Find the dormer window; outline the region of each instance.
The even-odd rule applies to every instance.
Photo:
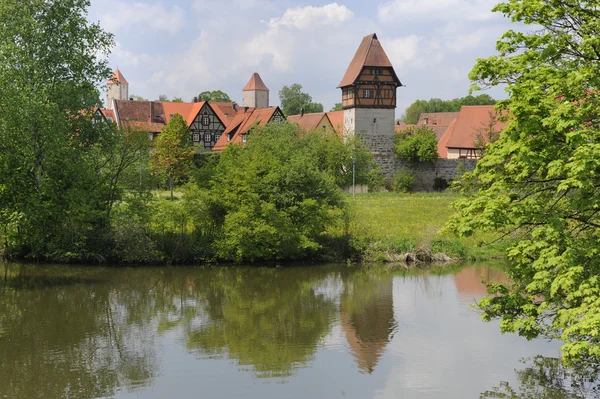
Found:
[[[427,125],[428,125],[429,118],[428,120],[428,118],[424,118],[424,123],[422,124]]]

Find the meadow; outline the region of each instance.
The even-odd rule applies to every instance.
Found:
[[[361,194],[354,197],[348,195],[347,200],[351,209],[350,235],[361,242],[371,260],[392,260],[399,255],[410,254],[443,254],[453,259],[468,260],[481,260],[502,258],[507,244],[493,243],[496,238],[493,234],[482,234],[466,238],[459,238],[442,230],[453,213],[452,203],[458,198],[458,194],[450,192],[441,193],[413,193],[409,194],[387,193],[379,193]]]

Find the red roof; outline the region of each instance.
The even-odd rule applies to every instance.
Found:
[[[300,127],[309,132],[317,129],[320,122],[326,114],[322,112],[323,113],[307,113],[303,115],[298,115],[288,116],[287,119],[288,122],[298,124]]]
[[[332,111],[326,113],[333,127],[337,132],[340,137],[343,137],[344,133],[344,111]]]
[[[391,63],[379,41],[376,34],[370,34],[363,38],[363,39],[343,78],[338,87],[339,88],[351,85],[355,82],[360,75],[364,67],[388,67],[393,68]]]
[[[438,142],[438,146],[437,148],[439,157],[444,159],[448,157],[447,144],[450,136],[453,130],[456,123],[456,121],[453,121],[439,140]]]
[[[449,126],[458,116],[460,112],[436,112],[434,113],[421,113],[417,126],[426,125],[430,127],[437,126]],[[425,123],[425,119],[427,119],[427,123]]]
[[[112,121],[116,122],[116,118],[115,115],[114,110],[110,109],[105,109],[99,108],[100,111],[106,119],[112,118]]]
[[[247,84],[243,89],[243,91],[257,90],[260,91],[269,91],[269,90],[264,83],[259,74],[255,72],[251,77]]]
[[[113,73],[112,77],[107,81],[107,84],[121,84],[128,85],[127,81],[118,68],[113,72]]]
[[[400,132],[414,127],[417,125],[411,124],[400,124],[396,123],[394,126],[395,128],[395,132]]]
[[[460,111],[455,123],[448,130],[445,134],[449,134],[447,141],[446,148],[462,148],[471,149],[475,148],[475,143],[478,132],[487,128],[490,123],[492,116],[497,112],[494,105],[485,105],[483,106],[463,106]],[[507,123],[502,121],[498,121],[494,128],[500,131],[504,129]]]
[[[239,113],[230,123],[213,148],[213,151],[223,151],[227,145],[231,143],[242,143],[242,136],[255,126],[264,126],[272,119],[279,107],[269,107],[271,108],[257,109],[248,108],[247,112]],[[229,135],[232,135],[230,140],[228,141]]]

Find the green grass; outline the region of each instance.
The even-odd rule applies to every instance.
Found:
[[[453,213],[452,204],[459,196],[454,193],[422,193],[408,194],[386,193],[373,193],[347,197],[352,210],[352,221],[349,232],[371,248],[370,258],[379,259],[387,252],[396,253],[413,252],[420,249],[438,253],[443,253],[455,258],[467,260],[482,260],[502,257],[505,245],[485,245],[495,240],[495,236],[490,234],[464,238],[459,238],[447,233],[441,233],[442,229]]]

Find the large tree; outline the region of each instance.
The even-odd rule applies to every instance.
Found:
[[[224,92],[220,90],[214,90],[212,91],[206,91],[202,92],[198,95],[198,99],[201,101],[220,102],[233,102],[229,96]]]
[[[312,102],[312,97],[307,93],[302,92],[302,86],[299,84],[293,84],[290,86],[285,86],[280,90],[279,95],[281,103],[281,107],[285,115],[295,115],[299,114],[303,111],[306,113],[310,113],[323,112],[323,104]]]
[[[487,94],[480,94],[482,95],[475,96],[469,95],[465,97],[452,99],[453,100],[444,100],[437,98],[433,98],[429,100],[417,100],[410,105],[406,110],[403,117],[404,122],[408,124],[416,124],[418,121],[421,113],[448,112],[456,112],[460,111],[461,107],[465,105],[493,105],[497,101]]]
[[[173,185],[175,181],[184,177],[191,167],[194,155],[194,149],[191,143],[186,122],[180,114],[175,114],[157,137],[154,150],[150,153],[150,159],[152,172],[163,177],[167,180],[170,190],[171,201],[174,199],[173,190]]]
[[[467,190],[479,189],[456,203],[458,212],[450,227],[464,235],[474,234],[477,230],[493,230],[511,239],[513,243],[509,252],[511,284],[493,286],[491,292],[495,295],[480,302],[486,320],[501,318],[501,331],[518,333],[528,338],[547,337],[564,340],[563,357],[567,362],[597,362],[600,358],[600,106],[600,2],[573,0],[512,0],[498,5],[493,9],[511,18],[513,22],[536,27],[526,32],[508,30],[497,43],[499,55],[479,60],[470,75],[481,86],[505,85],[510,97],[497,106],[507,114],[509,123],[496,142],[487,146],[485,157],[480,160],[474,173],[468,175]]]
[[[108,79],[111,73],[106,63],[106,57],[114,39],[96,24],[89,23],[87,16],[88,0],[5,0],[0,3],[0,116],[0,222],[3,248],[10,254],[60,260],[96,258],[109,224],[110,212],[113,203],[118,197],[117,183],[124,164],[116,148],[124,143],[123,136],[113,130],[113,124],[102,123],[93,112],[99,96],[97,86]]]

